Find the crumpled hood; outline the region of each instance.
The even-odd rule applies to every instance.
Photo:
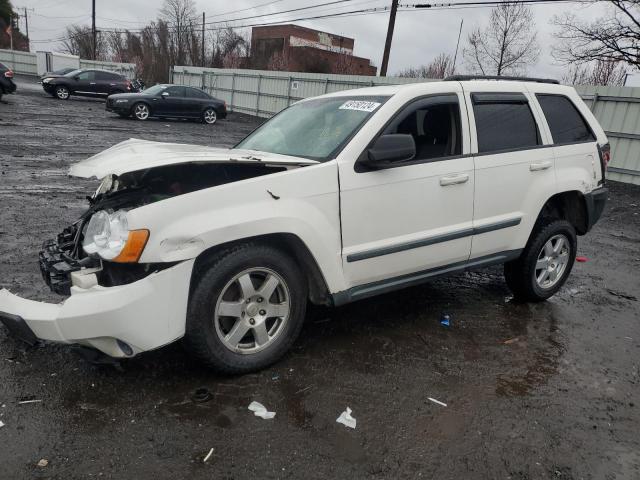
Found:
[[[293,167],[316,164],[317,161],[283,155],[248,150],[215,148],[205,146],[157,142],[134,139],[129,139],[72,166],[69,171],[69,175],[82,178],[94,178],[101,179],[111,174],[119,176],[126,173],[155,167],[186,163],[246,163],[288,166]]]

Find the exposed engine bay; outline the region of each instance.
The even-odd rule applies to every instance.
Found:
[[[89,208],[77,221],[63,230],[56,239],[44,242],[39,258],[40,269],[44,279],[52,291],[61,295],[70,295],[72,283],[71,274],[84,269],[94,269],[100,285],[107,287],[131,283],[141,279],[152,273],[171,266],[171,264],[155,264],[119,263],[104,261],[96,255],[89,255],[83,248],[83,241],[92,217],[98,212],[126,211],[181,195],[247,179],[275,173],[287,170],[286,166],[277,166],[260,163],[194,163],[174,164],[105,177],[95,194],[88,198]]]

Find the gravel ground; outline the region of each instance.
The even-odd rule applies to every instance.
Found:
[[[0,330],[0,422],[0,479],[46,478],[235,479],[255,478],[620,479],[640,479],[640,321],[640,187],[611,183],[610,201],[603,218],[589,236],[579,238],[579,254],[589,257],[588,263],[577,263],[567,284],[557,296],[539,305],[512,302],[499,268],[455,276],[336,309],[311,308],[301,339],[282,361],[259,374],[224,378],[204,369],[185,355],[179,343],[125,362],[122,371],[88,365],[67,346],[47,345],[29,350]],[[36,85],[19,80],[19,93],[0,105],[0,286],[32,299],[58,301],[42,283],[35,258],[41,243],[77,217],[96,183],[66,178],[67,166],[131,137],[229,147],[255,127],[259,120],[236,114],[212,127],[185,121],[131,122],[106,113],[100,101],[76,99],[62,103],[42,94]],[[278,414],[268,422],[252,416],[246,407],[256,399]],[[358,427],[351,431],[334,421],[347,406],[351,407]],[[200,386],[211,391],[212,400],[198,404],[191,399]],[[442,327],[438,320],[444,311],[451,316],[451,328]],[[446,403],[446,408],[428,401],[428,396]],[[202,460],[213,447],[210,460]]]

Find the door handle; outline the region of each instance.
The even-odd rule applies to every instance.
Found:
[[[552,165],[553,164],[549,161],[545,161],[543,162],[530,164],[530,171],[539,171],[549,169]]]
[[[96,85],[96,82],[91,82],[90,85]]]
[[[440,178],[440,186],[446,186],[453,185],[465,183],[469,180],[469,174],[461,174],[459,175],[446,176]]]

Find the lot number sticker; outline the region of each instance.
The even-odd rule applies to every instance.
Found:
[[[360,101],[352,100],[348,101],[338,108],[340,109],[353,110],[367,112],[372,112],[378,108],[381,104],[381,103],[369,101]]]

